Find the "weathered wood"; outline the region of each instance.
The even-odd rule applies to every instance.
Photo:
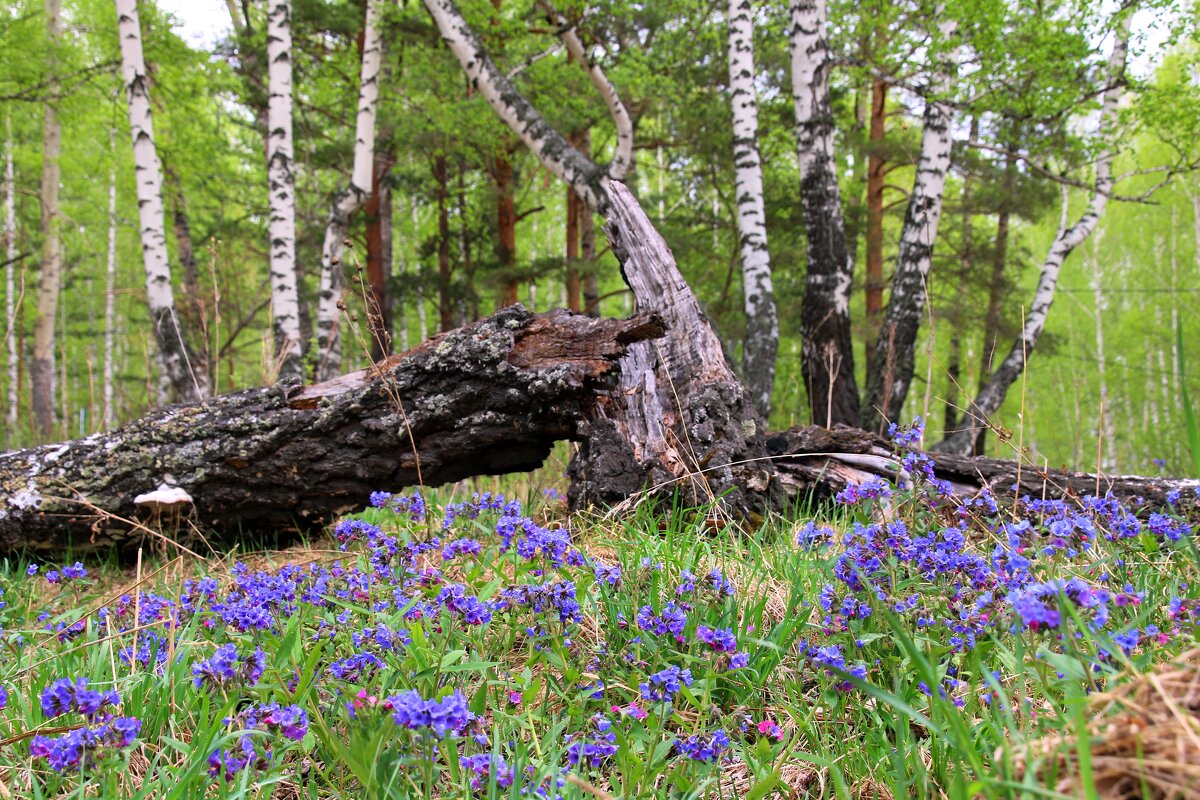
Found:
[[[690,503],[717,499],[739,513],[756,512],[774,502],[770,467],[765,463],[765,427],[749,395],[726,362],[718,338],[677,267],[672,253],[627,188],[619,182],[606,181],[607,235],[640,311],[656,313],[668,328],[664,339],[633,344],[621,360],[617,386],[591,408],[582,443],[568,470],[572,480],[569,496],[572,507],[613,504],[644,488],[662,487],[680,490]]]
[[[998,497],[1013,496],[1019,470],[1020,494],[1038,498],[1071,498],[1111,494],[1125,502],[1157,509],[1166,506],[1168,491],[1177,490],[1184,494],[1184,507],[1194,514],[1198,506],[1194,490],[1200,486],[1200,480],[1124,475],[1102,475],[1043,468],[1028,464],[1018,466],[1017,461],[929,452],[935,464],[935,477],[948,481],[957,495],[973,495],[985,487]],[[856,428],[839,425],[829,429],[812,426],[802,426],[768,436],[766,445],[784,488],[792,497],[812,492],[819,496],[830,496],[851,482],[858,482],[876,475],[896,479],[895,463],[888,442],[881,436]]]
[[[617,359],[634,343],[663,334],[661,321],[647,313],[628,320],[599,320],[562,311],[536,315],[518,305],[390,358],[374,368],[313,386],[285,385],[239,392],[200,403],[167,407],[118,430],[65,443],[0,454],[0,549],[42,551],[91,548],[130,541],[137,533],[108,514],[130,519],[145,518],[133,498],[164,483],[184,489],[194,500],[193,518],[200,527],[223,532],[316,528],[339,514],[362,508],[371,491],[447,483],[469,476],[530,470],[542,464],[556,441],[580,437],[579,424],[607,383]]]

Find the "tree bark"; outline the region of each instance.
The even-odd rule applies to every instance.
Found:
[[[382,43],[380,29],[381,0],[368,0],[365,17],[359,93],[356,120],[355,145],[352,173],[349,185],[334,198],[327,223],[322,253],[322,266],[319,287],[317,335],[318,356],[316,376],[318,381],[330,380],[341,372],[342,350],[339,321],[342,304],[343,272],[341,258],[351,218],[364,204],[371,190],[374,159],[376,113],[382,57]]]
[[[366,234],[367,314],[370,357],[376,362],[392,353],[391,315],[387,287],[387,278],[390,266],[385,239],[385,231],[389,212],[384,209],[390,206],[388,189],[382,182],[389,169],[389,159],[377,151],[374,160],[371,195],[364,207],[364,215],[366,219]]]
[[[274,331],[275,358],[280,380],[300,380],[304,374],[296,259],[296,225],[293,132],[291,0],[270,0],[267,22],[268,100],[266,153],[269,196],[269,224],[271,303]]]
[[[1064,198],[1062,224],[1044,260],[1036,292],[1022,329],[1006,357],[979,390],[958,430],[934,447],[937,451],[962,455],[971,453],[979,435],[1002,404],[1009,388],[1022,373],[1044,330],[1047,315],[1053,300],[1058,278],[1065,259],[1093,233],[1104,213],[1113,187],[1111,142],[1107,142],[1096,158],[1094,188],[1088,207],[1073,225],[1067,226],[1067,206]],[[1127,13],[1119,24],[1108,64],[1108,88],[1104,91],[1099,123],[1100,136],[1106,140],[1111,136],[1119,105],[1125,69],[1130,22]]]
[[[983,344],[978,382],[979,387],[984,386],[991,375],[1001,327],[1011,210],[1011,198],[1015,189],[1016,167],[1016,157],[1010,153],[1006,158],[1004,177],[1002,181],[1002,201],[997,217],[997,226],[988,291],[988,305],[985,315]],[[987,429],[981,425],[970,455],[984,455]]]
[[[567,301],[567,308],[575,312],[582,311],[581,294],[581,280],[579,271],[580,245],[580,221],[585,203],[572,186],[566,188],[566,213],[564,242],[565,248],[565,286]],[[573,133],[569,138],[569,143],[573,148],[577,147],[579,140],[578,135]]]
[[[156,151],[136,0],[116,0],[123,73],[127,96],[136,174],[137,194],[148,304],[163,373],[171,388],[181,399],[191,402],[205,398],[210,393],[206,366],[198,362],[187,343],[184,326],[176,310],[166,245],[161,170]]]
[[[568,469],[572,480],[569,499],[574,508],[618,502],[641,490],[678,490],[688,503],[712,502],[735,513],[758,514],[778,500],[764,456],[764,426],[747,392],[728,367],[718,338],[677,267],[672,254],[628,189],[616,181],[606,184],[607,236],[640,311],[658,313],[667,327],[667,337],[660,341],[633,344],[621,361],[617,384],[589,413],[583,441]]]
[[[870,151],[868,157],[866,200],[865,271],[866,277],[864,289],[867,328],[866,359],[868,373],[872,371],[873,351],[883,320],[883,292],[884,288],[883,259],[884,236],[883,231],[885,182],[887,165],[882,149],[886,131],[886,109],[888,84],[880,78],[873,80],[868,138]]]
[[[212,530],[236,535],[255,530],[314,529],[340,514],[363,508],[371,492],[456,481],[469,476],[529,470],[541,465],[556,441],[580,437],[580,421],[595,402],[598,390],[611,381],[615,362],[633,343],[662,334],[662,324],[650,314],[627,320],[596,320],[559,310],[540,316],[516,305],[471,326],[441,336],[367,370],[308,387],[284,384],[221,396],[203,404],[172,406],[108,434],[0,455],[0,549],[38,552],[87,549],[133,542],[141,536],[124,521],[147,516],[133,500],[164,483],[184,489],[194,501],[193,521]]]
[[[105,293],[104,361],[103,372],[103,402],[102,423],[104,431],[111,430],[116,417],[114,401],[114,376],[115,308],[116,290],[117,210],[116,206],[117,196],[115,150],[115,128],[110,133],[110,156],[113,160],[109,175],[108,229]]]
[[[16,288],[15,274],[17,265],[16,236],[15,192],[11,111],[6,116],[5,200],[5,250],[6,316],[5,339],[7,355],[7,375],[8,379],[6,416],[10,429],[16,425],[19,407],[19,362],[16,331]]]
[[[452,276],[452,267],[450,259],[449,201],[448,170],[447,160],[444,154],[439,153],[434,160],[434,172],[438,213],[438,299],[440,331],[445,332],[454,329],[454,307],[451,282]]]
[[[945,102],[957,65],[958,53],[955,47],[939,60],[926,103],[923,122],[921,152],[902,230],[896,269],[886,314],[877,339],[868,375],[862,425],[865,429],[881,431],[900,414],[912,381],[915,362],[915,344],[927,296],[927,283],[944,197],[952,150],[951,126],[953,109]],[[947,46],[957,33],[957,24],[946,17],[945,8],[939,4],[937,15],[941,46]]]
[[[732,116],[737,221],[740,243],[746,330],[743,354],[742,377],[758,412],[765,420],[770,413],[779,331],[768,247],[764,205],[762,168],[757,143],[758,123],[753,42],[752,0],[728,0],[728,53]]]
[[[53,435],[56,420],[55,401],[55,358],[56,344],[55,331],[62,280],[62,264],[59,202],[61,131],[54,101],[48,98],[44,104],[43,127],[43,155],[40,199],[41,207],[42,258],[37,301],[38,313],[34,327],[34,344],[31,377],[32,405],[38,432],[42,437],[49,438]],[[56,52],[62,37],[61,0],[46,0],[45,9],[48,43],[50,55],[47,64],[48,78],[53,79],[57,63]]]
[[[513,131],[548,170],[573,188],[593,210],[603,213],[604,194],[601,188],[601,180],[606,174],[604,170],[580,154],[512,85],[491,60],[452,0],[423,0],[443,39],[462,66],[473,88],[479,91],[501,120]]]
[[[593,317],[600,317],[600,295],[596,265],[596,235],[593,211],[580,201],[577,205],[579,245],[579,258],[583,265],[581,290],[583,313]],[[591,158],[591,128],[583,128],[577,146],[586,157]]]
[[[172,224],[178,259],[181,269],[183,301],[179,313],[190,331],[194,326],[202,324],[202,302],[199,272],[195,257],[186,202],[179,175],[168,162],[164,162],[164,177],[169,187],[171,198]]]
[[[825,0],[794,0],[791,7],[791,37],[792,87],[795,110],[801,180],[800,192],[807,242],[808,264],[801,315],[802,350],[801,355],[802,374],[808,397],[812,421],[825,425],[836,423],[858,424],[860,407],[855,374],[849,308],[853,269],[847,249],[834,146],[834,122],[829,91],[829,74],[832,63],[827,38],[827,10]]]
[[[492,172],[497,195],[497,231],[496,258],[503,282],[501,301],[501,307],[512,305],[518,302],[519,279],[514,272],[516,265],[516,229],[515,180],[512,164],[508,159],[508,154],[502,151],[494,159]]]
[[[945,453],[930,453],[936,477],[949,482],[956,496],[972,496],[985,487],[997,498],[1013,497],[1017,493],[1034,497],[1074,499],[1090,495],[1111,495],[1137,508],[1157,509],[1167,506],[1167,493],[1175,489],[1189,495],[1200,486],[1200,480],[1128,475],[1103,475],[1042,468],[1005,460]],[[769,435],[766,446],[778,470],[778,477],[788,495],[794,498],[808,496],[827,497],[854,483],[878,476],[896,481],[898,465],[886,440],[877,434],[848,426],[835,426],[832,430],[814,426],[799,426],[788,431]],[[1197,508],[1193,495],[1186,500],[1189,515],[1196,516]],[[1019,478],[1019,492],[1013,492]]]

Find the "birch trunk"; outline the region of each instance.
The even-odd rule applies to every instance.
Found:
[[[15,186],[13,160],[13,145],[11,121],[11,112],[6,117],[5,201],[6,313],[5,340],[7,355],[7,418],[10,428],[16,424],[19,406],[18,390],[19,366],[16,335],[15,274],[17,257],[16,246]]]
[[[578,152],[512,85],[491,60],[452,0],[423,0],[443,39],[462,66],[473,88],[479,91],[501,120],[513,131],[548,170],[573,188],[595,212],[606,214],[606,198],[601,186],[605,171]]]
[[[209,388],[207,372],[203,364],[197,363],[190,350],[175,305],[166,245],[162,188],[162,174],[156,151],[136,0],[116,0],[123,73],[127,96],[135,165],[139,220],[149,310],[164,375],[177,395],[186,402],[194,402],[207,397]]]
[[[352,215],[362,207],[370,193],[374,160],[375,124],[382,54],[382,44],[379,26],[381,9],[380,0],[367,0],[356,124],[354,159],[350,184],[334,198],[328,218],[324,240],[319,291],[317,331],[318,358],[316,375],[318,381],[328,380],[340,374],[342,356],[340,330],[340,311],[343,279],[341,258]]]
[[[800,195],[807,238],[808,266],[801,316],[802,345],[802,375],[807,390],[812,421],[826,426],[838,423],[857,424],[860,415],[852,346],[849,306],[853,270],[847,250],[834,147],[834,122],[829,93],[829,74],[832,62],[827,39],[827,10],[825,0],[794,0],[791,7],[791,38],[792,86],[796,120],[801,181]]]
[[[105,309],[102,425],[104,430],[110,430],[115,423],[114,392],[114,363],[116,256],[117,232],[116,201],[117,197],[114,137],[115,131],[110,131],[110,150],[115,160],[110,168],[109,183],[108,226],[105,295]]]
[[[728,49],[731,98],[737,220],[741,254],[746,331],[743,355],[742,379],[759,413],[766,419],[770,412],[779,330],[773,287],[765,221],[762,168],[757,143],[758,122],[753,42],[752,0],[730,0],[728,7]]]
[[[269,222],[268,226],[272,316],[274,323],[275,357],[280,380],[302,380],[303,373],[296,263],[295,183],[292,166],[294,160],[293,132],[291,0],[272,0],[269,7],[267,25],[268,96],[266,153],[269,196]]]
[[[915,344],[926,300],[928,276],[942,208],[952,151],[951,125],[953,109],[943,100],[950,90],[958,58],[956,47],[941,58],[926,101],[921,147],[913,189],[909,198],[888,308],[876,342],[867,381],[862,423],[864,428],[880,432],[900,414],[912,381],[915,361]],[[939,5],[939,34],[945,47],[956,34],[957,23],[945,18],[945,9]]]
[[[57,310],[62,280],[59,203],[61,132],[54,101],[48,98],[44,106],[43,129],[43,157],[41,187],[41,229],[43,240],[42,259],[37,302],[38,313],[34,328],[34,343],[31,381],[33,410],[38,431],[44,437],[51,436],[55,423],[55,363]],[[61,0],[46,0],[45,11],[50,56],[48,62],[48,78],[53,79],[56,61],[55,53],[62,36]]]
[[[1036,292],[1022,329],[1005,358],[978,392],[958,431],[934,447],[938,451],[957,454],[969,454],[978,435],[1001,406],[1008,390],[1024,370],[1028,357],[1034,350],[1044,329],[1048,312],[1053,301],[1059,275],[1065,259],[1093,233],[1106,209],[1113,184],[1111,169],[1114,156],[1110,141],[1106,142],[1095,162],[1094,188],[1088,207],[1073,225],[1067,226],[1065,205],[1063,222],[1044,260]],[[1100,136],[1106,139],[1111,136],[1120,100],[1129,38],[1129,18],[1127,14],[1118,28],[1108,63],[1108,87],[1103,94],[1099,125]]]

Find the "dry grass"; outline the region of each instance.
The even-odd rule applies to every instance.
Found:
[[[1200,800],[1200,647],[1090,700],[1091,720],[1088,727],[1094,790],[1099,797],[1109,800]],[[1045,782],[1053,781],[1055,790],[1073,796],[1081,796],[1084,789],[1078,755],[1080,743],[1078,736],[1052,736],[1037,741],[1016,758],[1020,776],[1031,770]]]

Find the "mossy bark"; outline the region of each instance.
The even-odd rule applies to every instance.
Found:
[[[631,343],[663,334],[661,322],[647,314],[627,320],[598,320],[560,310],[539,315],[514,305],[480,322],[442,335],[370,369],[307,387],[294,382],[221,396],[202,403],[169,406],[115,431],[65,443],[0,454],[0,550],[53,551],[132,543],[139,535],[127,521],[147,518],[133,499],[165,482],[185,489],[194,500],[192,519],[203,529],[232,534],[285,529],[316,529],[338,515],[363,508],[371,491],[438,485],[471,476],[531,470],[542,464],[556,441],[581,437],[580,423],[602,389],[613,381],[614,365]]]

